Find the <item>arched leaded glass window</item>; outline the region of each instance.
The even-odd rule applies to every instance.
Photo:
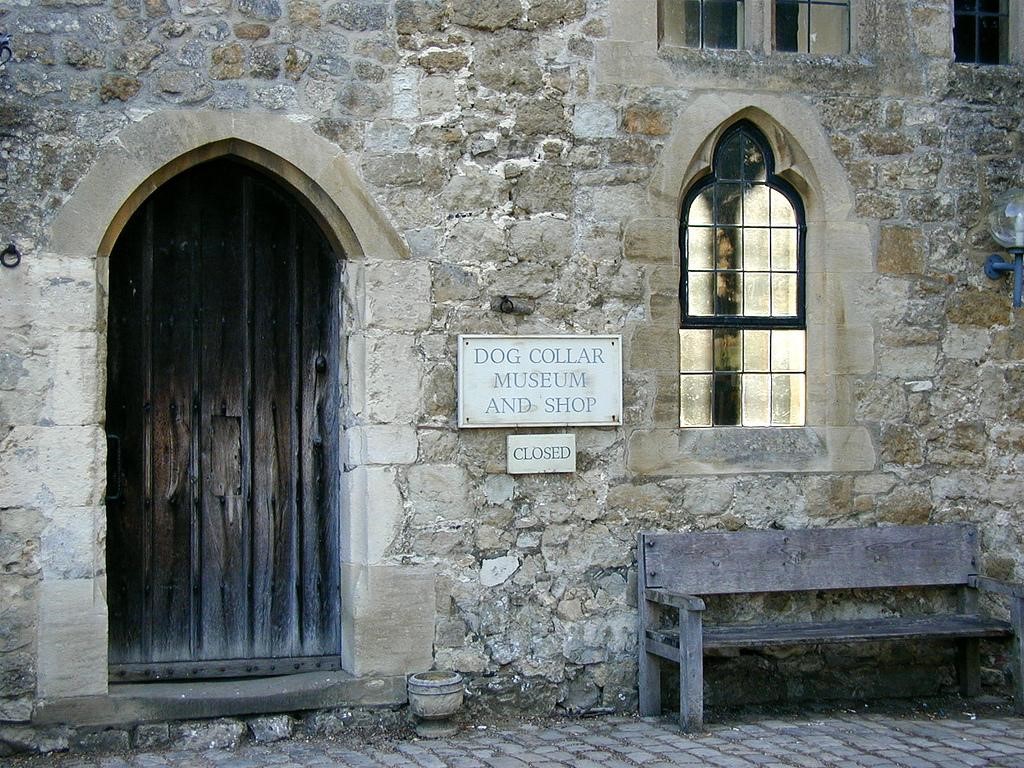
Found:
[[[804,243],[805,231],[803,203],[793,187],[774,174],[774,156],[765,137],[751,122],[741,121],[724,133],[714,150],[711,174],[696,183],[687,194],[682,209],[681,237],[680,420],[681,426],[798,426],[804,423],[806,387]]]

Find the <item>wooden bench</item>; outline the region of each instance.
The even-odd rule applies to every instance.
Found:
[[[708,649],[763,648],[771,646],[912,639],[950,639],[958,643],[957,670],[961,692],[968,697],[980,693],[979,639],[1012,637],[1015,710],[1024,715],[1024,586],[979,576],[977,531],[969,524],[845,529],[745,531],[733,533],[640,533],[638,544],[640,714],[645,716],[661,714],[661,665],[664,660],[680,665],[680,726],[687,732],[703,726],[703,652]],[[703,626],[704,595],[928,586],[957,586],[959,609],[956,614],[789,623],[770,622],[747,625]],[[978,613],[978,591],[994,592],[1010,598],[1010,622],[987,617]],[[678,611],[678,622],[666,628],[665,621],[675,617],[667,611]]]

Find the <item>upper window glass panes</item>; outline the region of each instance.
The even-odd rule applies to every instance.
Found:
[[[781,51],[820,54],[847,54],[850,49],[850,6],[848,0],[775,0],[774,11],[775,49]]]
[[[774,324],[799,325],[802,317],[802,214],[797,194],[779,179],[770,179],[772,159],[761,134],[743,122],[720,141],[715,151],[713,175],[695,188],[688,197],[681,237],[686,264],[683,289],[683,316],[688,322],[709,325],[758,323],[762,317]]]
[[[744,44],[744,0],[662,0],[662,31],[663,41],[668,44],[694,48],[723,49],[733,49],[742,48]]]
[[[1009,0],[954,0],[954,59],[959,62],[982,64],[1004,64],[1008,62],[1009,24]]]

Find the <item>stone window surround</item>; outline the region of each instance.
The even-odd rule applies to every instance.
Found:
[[[677,117],[647,191],[652,219],[635,219],[627,224],[624,239],[625,257],[656,260],[656,254],[632,253],[633,243],[653,240],[673,249],[671,257],[652,267],[651,304],[668,305],[665,295],[678,288],[680,261],[678,226],[683,196],[693,183],[710,171],[713,148],[724,131],[741,118],[750,120],[764,133],[776,154],[776,173],[794,186],[803,199],[806,211],[807,343],[807,414],[805,427],[734,427],[678,428],[678,299],[673,312],[651,312],[651,321],[635,328],[628,347],[631,372],[653,378],[658,384],[651,429],[636,426],[628,438],[628,467],[637,474],[661,476],[677,474],[736,474],[754,472],[870,471],[876,466],[875,449],[868,429],[853,422],[852,377],[875,371],[874,327],[859,294],[867,276],[874,276],[873,229],[854,215],[853,190],[818,121],[799,118],[812,106],[792,96],[717,91],[696,93]],[[661,233],[652,239],[640,236],[644,231]]]
[[[656,58],[660,47],[667,52],[692,50],[673,46],[660,46],[660,4],[667,0],[609,0],[612,21],[609,41],[612,45],[599,52],[599,60],[603,59],[605,69],[610,63],[617,69],[623,69],[623,51],[613,50],[627,44],[628,59],[637,64],[644,59]],[[805,57],[814,55],[772,51],[772,0],[745,0],[746,40],[744,50],[762,54],[769,53],[782,57]],[[885,0],[850,0],[850,57],[858,60],[873,47],[872,31],[869,25],[868,5],[872,2],[885,2]],[[1024,65],[1024,1],[1010,0],[1009,64],[1004,66]],[[935,24],[932,14],[945,15],[948,32],[942,39],[930,39],[926,45],[929,55],[936,55],[943,51],[949,62],[953,64],[953,3],[949,0],[939,8],[923,8],[921,14],[927,14],[927,24]],[[639,77],[640,82],[662,81],[670,79],[662,68],[652,61],[642,68],[647,71]],[[958,64],[954,66],[968,67],[1001,65]],[[722,53],[717,51],[701,51],[704,55],[714,56]],[[629,70],[636,75],[637,66],[630,66]],[[824,56],[825,61],[836,57]]]
[[[75,272],[94,274],[94,305],[86,311],[94,316],[97,353],[89,388],[66,392],[65,397],[88,399],[101,415],[105,399],[106,291],[109,252],[130,215],[161,182],[203,160],[231,154],[254,164],[275,176],[302,200],[344,259],[342,345],[346,361],[343,385],[346,389],[343,444],[345,471],[338,480],[342,488],[342,653],[344,670],[356,675],[403,675],[431,667],[434,626],[434,580],[431,568],[391,564],[384,555],[402,515],[401,504],[389,505],[379,499],[398,498],[394,466],[380,466],[361,445],[380,420],[367,402],[373,341],[382,338],[404,338],[411,328],[377,327],[365,291],[379,272],[392,270],[399,260],[415,273],[419,266],[410,261],[407,246],[362,187],[361,181],[338,147],[314,133],[309,122],[282,116],[207,111],[152,113],[127,126],[99,148],[98,157],[57,214],[33,263],[41,273],[45,264],[74,264]],[[104,563],[105,515],[101,505],[95,509],[91,578],[44,577],[39,590],[37,698],[50,702],[107,695],[107,620]],[[75,470],[101,498],[106,472],[102,422],[87,426],[92,439],[73,455],[83,457]],[[26,441],[46,448],[52,440],[47,428],[32,428]],[[385,634],[390,638],[385,649],[377,639]],[[41,476],[32,482],[48,485]]]

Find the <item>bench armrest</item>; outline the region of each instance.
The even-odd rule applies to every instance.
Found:
[[[649,601],[671,606],[677,608],[692,611],[701,611],[705,610],[705,604],[703,600],[695,596],[671,592],[665,590],[649,588],[645,590],[645,598]]]
[[[985,591],[992,592],[1012,597],[1020,598],[1024,598],[1024,584],[1003,581],[987,577],[975,575],[972,575],[967,578],[969,586]]]

